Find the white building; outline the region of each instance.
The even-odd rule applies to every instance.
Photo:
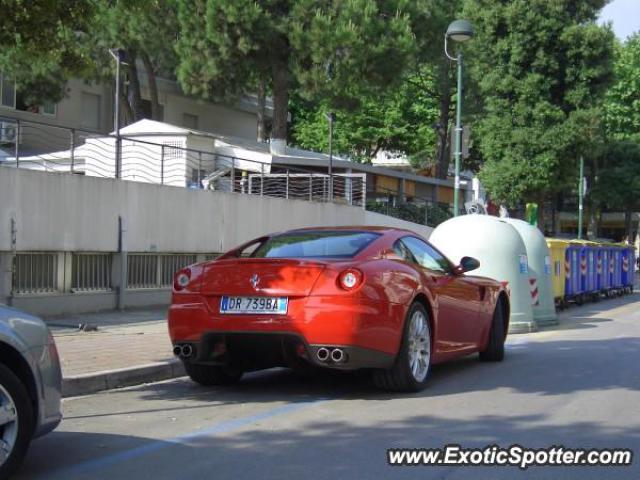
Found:
[[[25,105],[20,92],[16,90],[14,82],[0,74],[0,148],[6,152],[15,149],[10,134],[18,121],[20,123],[19,148],[24,154],[66,150],[73,141],[78,146],[84,136],[99,134],[106,134],[113,129],[114,84],[90,84],[79,79],[72,79],[67,84],[65,97],[58,103],[39,106]],[[184,95],[175,81],[158,78],[157,82],[163,122],[193,130],[215,132],[220,135],[255,140],[257,135],[257,100],[255,96],[246,96],[232,105],[216,104]],[[141,91],[144,105],[150,110],[149,91],[145,74],[141,76]],[[273,112],[271,100],[267,99],[265,115],[270,119]]]

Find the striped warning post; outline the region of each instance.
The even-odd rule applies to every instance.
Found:
[[[539,305],[539,293],[537,285],[537,281],[535,278],[531,277],[529,280],[530,286],[531,300],[531,304],[534,305]]]

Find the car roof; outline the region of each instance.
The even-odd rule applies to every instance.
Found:
[[[325,226],[323,227],[307,227],[289,230],[281,233],[312,231],[346,231],[369,232],[381,233],[392,232],[401,232],[416,235],[415,232],[408,230],[399,228],[383,226]]]

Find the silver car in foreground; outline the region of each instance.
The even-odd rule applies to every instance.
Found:
[[[61,421],[61,372],[58,354],[52,335],[43,321],[38,318],[0,304],[0,478],[7,478],[20,464],[32,439],[45,434],[54,429]]]

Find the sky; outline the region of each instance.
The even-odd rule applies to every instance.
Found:
[[[614,32],[619,39],[624,41],[628,35],[640,30],[640,0],[612,0],[602,11],[600,17],[600,22],[612,21]]]

